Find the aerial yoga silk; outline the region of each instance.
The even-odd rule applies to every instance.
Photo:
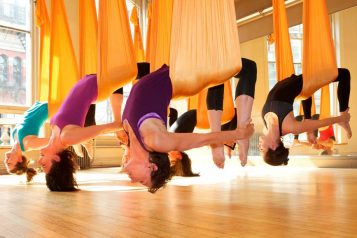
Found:
[[[323,86],[328,84],[337,78],[338,74],[334,48],[327,9],[326,2],[325,0],[304,0],[303,7],[303,79],[304,81],[301,96],[307,98]]]
[[[137,8],[134,6],[132,10],[132,12],[130,18],[131,23],[134,25],[134,49],[136,58],[136,62],[144,62],[145,60],[145,55],[141,33],[139,21],[137,13]]]
[[[95,0],[79,0],[79,41],[80,39],[79,48],[79,53],[80,57],[79,62],[79,66],[80,78],[86,75],[91,74],[97,74],[98,54],[97,45],[98,29],[97,31],[98,25],[97,20]]]
[[[276,70],[277,80],[280,81],[290,76],[295,73],[292,53],[288,28],[287,16],[285,6],[284,0],[273,0],[273,24],[274,30],[275,50]]]
[[[67,20],[66,12],[65,12],[63,0],[51,0],[51,25],[50,48],[50,62],[49,91],[48,104],[50,117],[57,111],[66,96],[72,87],[77,81],[79,78],[79,73],[68,25]]]
[[[236,21],[235,8],[233,0],[226,1],[208,0],[182,0],[178,1],[174,1],[172,21],[170,56],[170,76],[173,82],[173,97],[176,98],[195,95],[205,88],[223,83],[239,72],[242,66],[240,53],[238,31]]]
[[[46,6],[45,0],[38,0],[36,4],[36,26],[39,27],[40,33],[40,57],[39,80],[39,101],[48,101],[49,93],[49,86],[50,52],[50,22]]]
[[[146,52],[145,59],[146,57],[146,62],[150,62],[150,48],[151,30],[151,25],[152,13],[152,4],[150,3],[148,3],[147,20],[147,26],[146,43]]]
[[[164,64],[170,65],[170,51],[172,20],[173,0],[155,0],[151,2],[152,10],[152,14],[149,14],[151,25],[147,28],[150,28],[150,32],[148,35],[147,39],[150,43],[148,49],[147,47],[150,66],[150,71],[152,72],[158,69]]]
[[[99,57],[98,68],[98,96],[97,101],[103,100],[109,97],[114,91],[135,79],[137,74],[137,68],[134,49],[132,41],[126,5],[125,0],[103,0],[99,2],[99,18],[98,23],[99,32],[98,53]]]
[[[277,80],[280,81],[291,76],[291,75],[295,73],[292,53],[290,41],[290,37],[288,27],[287,17],[285,5],[284,0],[273,0],[273,18],[274,36],[275,48],[276,66],[276,70]],[[312,94],[312,104],[311,113],[312,115],[316,114],[316,110],[315,101]],[[304,115],[302,105],[300,105],[299,115]]]

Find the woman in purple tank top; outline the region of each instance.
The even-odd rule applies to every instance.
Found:
[[[123,164],[123,171],[127,173],[133,182],[139,182],[149,188],[149,192],[155,192],[161,187],[165,185],[172,175],[170,172],[170,162],[167,153],[171,151],[182,151],[207,145],[214,144],[222,144],[228,141],[234,141],[247,138],[252,135],[254,129],[252,124],[248,124],[245,128],[240,128],[235,130],[229,131],[205,133],[173,133],[167,131],[167,113],[169,104],[172,97],[173,86],[169,74],[169,67],[165,65],[159,69],[144,77],[133,86],[124,109],[122,119],[124,129],[128,136],[128,154],[127,159]]]
[[[46,184],[51,191],[73,191],[77,190],[77,185],[74,177],[74,173],[77,167],[74,160],[74,153],[67,149],[70,146],[84,142],[94,138],[100,134],[108,133],[116,131],[121,127],[121,122],[115,121],[111,123],[100,125],[95,125],[84,127],[85,119],[86,115],[91,104],[95,102],[98,94],[97,87],[97,79],[96,75],[87,75],[76,83],[67,96],[57,112],[52,118],[50,123],[52,132],[49,142],[45,147],[41,149],[41,155],[39,162],[46,174]]]

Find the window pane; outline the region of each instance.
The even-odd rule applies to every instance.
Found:
[[[0,25],[8,26],[14,28],[23,30],[30,31],[31,27],[30,20],[30,1],[28,0],[0,0]]]
[[[31,66],[30,35],[27,33],[9,30],[10,29],[0,29],[0,104],[5,105],[27,105],[30,103],[31,93]]]

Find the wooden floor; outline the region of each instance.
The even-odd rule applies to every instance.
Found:
[[[202,173],[200,178],[174,178],[166,188],[152,195],[140,186],[133,186],[126,175],[119,173],[119,168],[93,169],[79,172],[77,176],[81,191],[73,193],[62,193],[50,192],[46,189],[43,173],[36,177],[34,183],[27,185],[16,175],[0,175],[0,237],[72,237],[214,237],[357,237],[357,169],[340,169],[304,167],[252,167],[240,168],[237,159],[227,161],[225,170],[215,169],[211,163],[194,169]]]

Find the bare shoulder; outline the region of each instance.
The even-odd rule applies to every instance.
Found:
[[[274,124],[278,122],[278,118],[277,114],[276,114],[273,112],[269,112],[264,115],[264,120],[269,124]]]

